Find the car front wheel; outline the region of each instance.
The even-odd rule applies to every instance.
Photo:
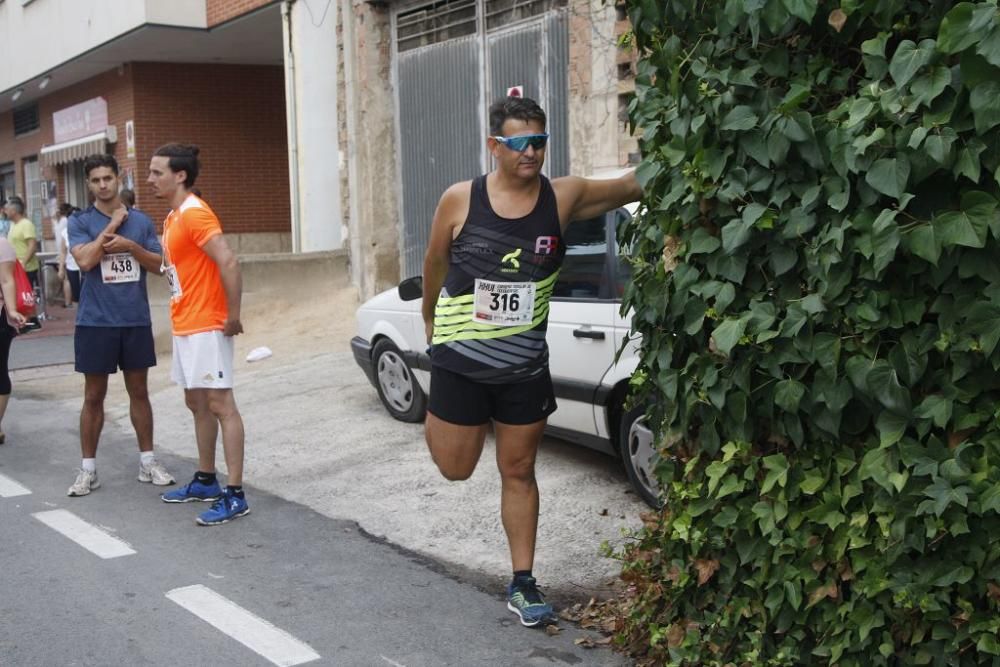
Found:
[[[412,423],[422,421],[425,417],[427,398],[397,346],[387,339],[382,339],[376,343],[371,354],[376,376],[376,387],[380,400],[392,416],[398,420]]]
[[[643,501],[655,508],[662,507],[663,501],[660,495],[660,488],[655,473],[655,466],[659,458],[654,443],[654,436],[646,421],[644,408],[636,407],[626,412],[621,420],[619,434],[620,452],[625,470],[633,487]]]

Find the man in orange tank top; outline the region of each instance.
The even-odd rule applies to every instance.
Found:
[[[198,147],[189,145],[169,144],[158,148],[151,160],[149,180],[157,198],[166,199],[172,208],[163,224],[163,268],[171,293],[171,316],[173,331],[172,379],[184,388],[186,404],[193,413],[199,456],[198,470],[189,484],[161,496],[164,502],[179,503],[197,501],[213,501],[211,509],[199,515],[196,521],[202,525],[217,525],[248,514],[249,510],[242,487],[242,473],[244,457],[244,425],[233,395],[233,337],[243,331],[240,316],[242,283],[238,260],[224,239],[218,218],[207,204],[191,191],[199,172]],[[226,489],[220,486],[215,473],[215,450],[220,426],[228,477]]]

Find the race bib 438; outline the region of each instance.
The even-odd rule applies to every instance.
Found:
[[[104,283],[118,283],[137,282],[140,278],[140,267],[137,260],[129,253],[118,253],[116,254],[104,255],[101,260],[101,269],[102,279]]]

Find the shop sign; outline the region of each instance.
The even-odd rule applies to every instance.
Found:
[[[53,113],[54,143],[60,143],[98,133],[104,131],[108,125],[108,116],[107,101],[103,98],[97,97]]]

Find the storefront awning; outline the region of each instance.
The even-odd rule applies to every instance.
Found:
[[[115,126],[108,126],[105,130],[91,135],[44,147],[39,151],[42,164],[46,166],[56,165],[83,159],[88,156],[97,153],[107,153],[106,144],[117,142],[117,134]]]

